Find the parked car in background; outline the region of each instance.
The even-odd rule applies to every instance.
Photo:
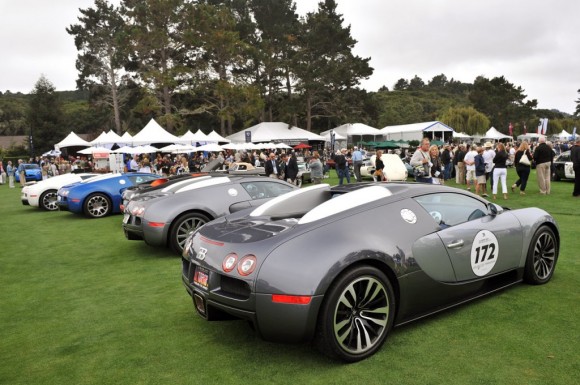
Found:
[[[33,207],[38,207],[45,210],[50,211],[58,210],[57,199],[57,193],[58,189],[66,185],[78,182],[92,178],[99,174],[89,173],[76,174],[68,173],[49,178],[43,181],[23,187],[21,191],[21,201],[23,205],[29,205]]]
[[[361,177],[372,178],[374,173],[376,169],[375,167],[375,163],[369,158],[365,158],[364,160],[363,158],[361,169],[360,168]]]
[[[323,184],[303,188],[278,197],[249,212],[235,213],[215,220],[196,230],[186,241],[182,258],[182,281],[198,314],[208,321],[236,318],[248,321],[263,339],[280,342],[315,341],[321,351],[331,357],[350,362],[362,360],[377,352],[394,326],[402,325],[524,281],[536,285],[548,283],[554,273],[559,253],[560,237],[557,223],[548,212],[532,207],[515,210],[505,209],[467,191],[440,185],[401,183],[370,183],[364,182],[333,187]],[[364,231],[352,231],[364,223]]]
[[[553,180],[557,181],[565,179],[573,180],[575,177],[575,173],[573,168],[573,164],[571,160],[571,151],[564,151],[554,159],[553,164],[554,169]]]
[[[387,181],[406,181],[408,176],[408,172],[403,161],[398,155],[394,154],[382,154],[381,159],[384,163],[384,167],[383,172],[386,177]],[[376,159],[376,155],[372,155],[371,161],[374,166]]]
[[[229,164],[229,166],[226,172],[230,175],[265,175],[265,168],[260,166],[258,168],[250,163],[244,162],[234,162]]]
[[[115,213],[120,213],[121,195],[126,188],[142,183],[147,183],[160,177],[159,175],[147,173],[127,173],[125,174],[106,174],[83,181],[61,187],[58,191],[57,202],[59,209],[68,211],[79,214],[83,214],[89,218],[100,218]]]
[[[190,233],[206,223],[224,215],[260,205],[278,196],[296,189],[293,185],[280,180],[259,176],[208,175],[186,180],[167,188],[142,194],[133,198],[126,207],[124,212],[123,227],[125,235],[129,240],[143,240],[148,244],[154,246],[168,246],[177,253],[181,253],[185,240]]]
[[[42,179],[42,173],[41,169],[39,165],[34,163],[32,164],[24,164],[25,172],[25,178],[27,182],[30,181],[41,181]],[[16,170],[15,172],[15,181],[19,183],[20,181],[20,175]]]

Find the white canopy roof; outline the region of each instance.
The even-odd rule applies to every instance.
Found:
[[[180,137],[179,142],[179,143],[194,144],[196,143],[194,142],[205,142],[209,141],[207,135],[203,133],[199,128],[198,130],[195,134],[188,130],[185,134]]]
[[[55,149],[58,149],[66,147],[79,146],[85,146],[89,147],[90,143],[83,139],[78,136],[78,135],[71,131],[71,133],[64,139],[60,142],[56,144],[55,145]]]
[[[348,123],[337,127],[333,129],[335,136],[335,140],[344,140],[337,137],[337,134],[345,138],[349,136],[358,135],[371,135],[375,136],[378,135],[382,135],[379,129],[372,127],[362,123]],[[330,133],[330,129],[321,133],[321,135],[326,136],[325,134]]]
[[[251,142],[267,142],[275,140],[279,141],[290,140],[296,141],[299,140],[308,140],[325,141],[324,137],[286,123],[280,122],[264,122],[242,130],[234,134],[230,135],[226,138],[234,142],[245,142],[245,132],[247,131],[251,132]]]
[[[127,132],[125,132],[121,137],[121,138],[123,141],[123,143],[128,143],[132,141],[132,135]]]
[[[231,142],[230,140],[225,138],[220,135],[214,130],[209,134],[207,135],[208,139],[206,140],[213,142]]]
[[[104,147],[96,146],[92,146],[78,151],[78,153],[85,154],[104,153],[109,153],[112,151],[111,150]]]
[[[482,139],[492,139],[496,140],[503,139],[513,139],[513,137],[508,135],[503,134],[493,127],[491,127],[485,134]]]
[[[473,138],[473,136],[468,135],[464,133],[453,132],[453,137],[456,138]]]
[[[168,132],[164,129],[152,118],[150,121],[140,132],[133,136],[131,143],[135,145],[143,144],[160,143],[177,143],[181,140],[176,136]]]
[[[455,132],[452,128],[438,121],[433,121],[429,122],[425,122],[409,124],[401,125],[389,126],[383,127],[380,131],[383,135],[395,133],[408,132],[415,132],[419,131],[424,132]]]

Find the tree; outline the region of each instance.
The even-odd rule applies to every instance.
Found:
[[[343,95],[353,91],[363,78],[368,78],[374,70],[368,64],[370,58],[362,58],[353,55],[352,50],[357,41],[351,37],[350,27],[342,27],[343,19],[342,15],[336,13],[336,2],[332,0],[320,2],[317,12],[307,14],[302,33],[299,38],[299,49],[296,55],[296,73],[298,80],[297,89],[302,92],[306,107],[306,130],[312,130],[312,119],[318,117],[334,117],[345,118],[348,114],[349,106],[343,102],[348,99]]]
[[[462,107],[458,108],[448,108],[442,115],[438,117],[438,120],[448,125],[458,132],[463,132],[471,135],[484,133],[490,126],[490,122],[487,116],[476,110],[472,107]]]
[[[124,21],[117,7],[108,4],[106,0],[95,0],[95,8],[80,9],[81,16],[77,18],[81,23],[71,25],[65,30],[75,37],[75,44],[79,53],[77,57],[76,66],[79,73],[76,86],[80,89],[88,89],[101,96],[97,100],[98,104],[104,104],[112,109],[115,127],[118,134],[122,134],[121,123],[121,107],[126,101],[126,93],[121,90],[122,71],[127,60],[126,39],[127,35]]]
[[[34,88],[31,92],[31,97],[29,103],[29,110],[27,116],[27,122],[30,129],[30,151],[32,157],[36,154],[45,152],[53,148],[54,144],[64,136],[62,105],[54,86],[43,74],[36,83]]]
[[[407,90],[422,90],[425,85],[424,81],[419,77],[416,75],[415,74],[414,78],[409,81],[409,86],[408,84]]]
[[[173,131],[178,121],[177,109],[172,102],[173,95],[181,89],[186,81],[195,76],[198,72],[196,66],[203,63],[199,60],[200,52],[199,47],[194,38],[197,34],[194,4],[180,0],[123,0],[122,12],[127,19],[131,63],[127,68],[135,73],[135,78],[147,89],[150,95],[156,98],[156,103],[150,106],[157,113],[162,114],[160,122],[165,124],[169,131]],[[183,38],[190,33],[190,39]]]
[[[482,76],[475,78],[473,89],[469,96],[470,101],[472,102],[476,110],[482,112],[488,116],[492,125],[499,128],[508,127],[509,122],[520,121],[524,119],[531,114],[533,109],[537,106],[537,100],[523,102],[527,96],[522,88],[514,86],[503,77],[497,77],[490,80]]]
[[[401,91],[405,90],[409,87],[409,83],[406,79],[402,78],[398,80],[393,87],[394,90],[397,91]]]
[[[428,84],[427,87],[432,90],[444,90],[448,84],[449,83],[446,76],[443,74],[439,74],[441,75],[434,76]]]

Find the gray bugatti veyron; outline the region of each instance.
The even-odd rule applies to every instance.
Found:
[[[508,210],[465,191],[445,186],[401,183],[363,183],[331,188],[327,185],[315,185],[277,197],[248,213],[237,213],[214,220],[197,230],[186,240],[182,260],[182,279],[198,313],[207,320],[234,317],[249,320],[264,340],[294,342],[314,339],[324,353],[349,362],[361,360],[375,353],[381,346],[392,328],[523,281],[533,284],[547,283],[553,275],[558,256],[560,240],[558,227],[552,216],[538,208]]]

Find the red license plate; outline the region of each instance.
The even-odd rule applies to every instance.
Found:
[[[207,289],[208,288],[209,272],[208,270],[197,266],[194,275],[194,284],[195,284],[205,289]]]

